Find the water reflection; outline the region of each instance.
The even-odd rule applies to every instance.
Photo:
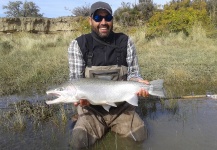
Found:
[[[215,149],[217,145],[216,141],[217,137],[217,132],[216,128],[217,120],[217,100],[205,99],[183,100],[173,99],[171,100],[165,100],[161,101],[159,100],[141,101],[140,105],[137,109],[138,113],[143,117],[149,132],[149,137],[145,142],[137,143],[128,139],[120,137],[114,133],[109,132],[103,139],[95,144],[92,148],[93,150],[102,149],[114,150],[112,149],[145,150],[172,149],[181,150],[186,149],[209,150]],[[56,118],[49,119],[49,121],[34,123],[27,119],[28,122],[25,130],[19,132],[0,128],[1,137],[0,138],[1,143],[0,146],[1,150],[12,149],[59,149],[68,149],[68,142],[70,138],[70,130],[71,122],[70,118],[72,115],[72,106],[68,105],[63,105],[62,113],[60,111]],[[66,114],[66,119],[64,122],[62,114]]]
[[[214,149],[217,145],[216,143],[217,133],[216,129],[217,117],[215,114],[217,113],[217,101],[213,100],[207,100],[201,99],[197,100],[178,100],[178,109],[175,114],[166,112],[157,115],[158,118],[154,118],[146,117],[149,127],[150,135],[147,141],[143,144],[143,148],[148,149],[174,149],[178,150],[185,149],[195,149],[199,150],[210,149]],[[162,110],[157,110],[158,112]]]

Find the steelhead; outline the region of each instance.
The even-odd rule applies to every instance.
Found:
[[[163,86],[163,82],[164,82],[162,79],[150,81],[148,85],[143,83],[132,81],[116,81],[97,79],[92,79],[83,78],[79,79],[76,79],[66,83],[55,89],[47,91],[47,95],[58,97],[54,100],[46,101],[48,105],[52,104],[65,103],[72,103],[77,102],[81,99],[85,99],[89,101],[92,105],[102,105],[102,106],[105,110],[109,111],[110,107],[112,106],[117,107],[116,103],[125,101],[132,105],[137,106],[138,106],[138,97],[136,93],[137,92],[142,88],[143,88],[149,92],[149,94],[154,96],[161,97],[165,97]]]

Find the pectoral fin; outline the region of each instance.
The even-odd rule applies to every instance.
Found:
[[[107,105],[102,105],[102,106],[105,110],[109,112],[109,110],[111,106]]]
[[[132,97],[128,100],[127,101],[128,103],[134,106],[138,106],[138,97],[135,93],[135,95],[132,96],[134,97]]]
[[[105,102],[107,103],[101,106],[105,109],[105,110],[109,112],[109,109],[112,107],[110,106],[117,107],[117,106],[115,103],[111,102]]]

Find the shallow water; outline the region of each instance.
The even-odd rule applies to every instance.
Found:
[[[7,109],[8,105],[14,103],[19,102],[17,101],[25,100],[29,101],[33,103],[36,103],[46,99],[46,95],[40,95],[37,94],[33,95],[29,95],[31,96],[25,95],[26,96],[20,95],[16,95],[4,96],[0,97],[0,109]]]
[[[148,139],[146,141],[138,143],[128,139],[122,138],[113,133],[109,133],[100,141],[94,145],[92,149],[105,149],[112,150],[116,149],[141,150],[160,150],[158,149],[167,150],[181,150],[185,149],[210,150],[216,149],[217,145],[216,141],[217,137],[217,100],[207,99],[196,99],[192,100],[177,100],[176,107],[170,108],[170,101],[165,101],[164,105],[158,101],[145,103],[147,111],[142,110],[143,114],[145,114],[144,120],[147,126],[149,133]],[[0,128],[0,150],[6,150],[11,149],[15,150],[22,149],[45,149],[43,150],[52,149],[68,149],[68,142],[70,138],[70,120],[65,124],[59,125],[52,122],[39,123],[36,127],[29,123],[25,130],[19,132],[11,131],[7,131]]]
[[[147,117],[147,121],[149,129],[150,134],[148,140],[143,143],[143,148],[148,149],[172,149],[181,150],[186,149],[191,150],[189,149],[196,150],[194,149],[201,150],[211,150],[216,149],[217,145],[216,138],[217,140],[217,100],[206,100],[200,99],[202,100],[182,100],[178,101],[178,110],[175,114],[169,113],[164,112],[159,109],[153,114],[149,114],[153,117]]]

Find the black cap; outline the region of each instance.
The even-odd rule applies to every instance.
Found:
[[[108,13],[112,15],[112,10],[109,4],[104,2],[99,1],[97,2],[92,4],[91,7],[90,11],[90,15],[94,14],[95,12],[96,11],[100,9],[105,9]]]

